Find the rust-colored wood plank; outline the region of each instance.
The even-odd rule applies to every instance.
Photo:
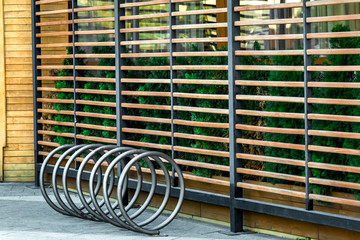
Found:
[[[249,20],[235,21],[234,25],[237,26],[249,26],[266,25],[272,25],[291,24],[296,24],[303,23],[303,19],[301,18],[288,18],[286,19],[272,19],[260,20]]]
[[[159,123],[164,123],[171,124],[171,119],[161,118],[145,117],[135,116],[123,115],[122,118],[123,120],[134,121],[150,122]]]
[[[178,146],[174,146],[174,149],[175,151],[184,152],[196,154],[207,155],[214,156],[225,157],[229,157],[229,153],[228,152],[212,150],[208,150],[195,148],[187,147]]]
[[[265,65],[235,65],[235,70],[256,71],[304,71],[304,66],[283,66]]]
[[[241,168],[237,168],[236,171],[237,173],[244,174],[252,175],[256,176],[274,178],[281,179],[290,181],[299,182],[305,183],[305,177],[296,176],[288,174],[286,174],[271,172],[264,171],[251,169]]]
[[[343,148],[331,147],[323,146],[309,145],[308,149],[312,151],[324,152],[329,153],[343,154],[347,155],[351,155],[360,156],[360,150],[352,149]]]
[[[178,25],[174,25],[172,26],[172,30],[181,30],[196,29],[200,29],[217,28],[227,28],[227,24],[226,22],[224,23],[214,23],[196,24],[192,24]]]
[[[192,134],[178,133],[174,133],[174,136],[178,138],[182,138],[189,139],[199,140],[215,142],[225,143],[229,143],[229,138],[219,137],[212,136],[198,135]]]
[[[280,102],[299,103],[304,103],[304,98],[302,97],[293,97],[275,96],[269,96],[251,95],[236,95],[236,100],[240,100],[259,101],[267,101]]]
[[[343,198],[328,196],[321,195],[315,194],[311,194],[309,195],[310,199],[321,201],[329,202],[338,204],[343,205],[348,205],[358,207],[360,207],[360,201],[356,200],[347,199]]]
[[[134,15],[124,16],[120,16],[120,19],[121,21],[132,20],[148,19],[159,18],[169,17],[169,13],[167,11],[166,13],[162,13],[148,14]]]
[[[235,83],[236,85],[245,86],[261,86],[280,87],[297,87],[302,88],[304,87],[304,83],[302,82],[293,82],[275,81],[265,81],[247,80],[236,80]]]
[[[172,16],[184,16],[195,15],[212,14],[225,13],[227,12],[227,8],[214,8],[212,9],[204,9],[200,10],[182,11],[178,11],[172,12]]]
[[[255,140],[238,138],[237,140],[236,138],[236,142],[240,144],[255,145],[259,146],[272,147],[289,149],[298,150],[305,150],[305,146],[301,144],[294,144],[290,143],[276,142],[259,140]]]
[[[251,190],[266,192],[282,195],[293,197],[301,198],[305,199],[305,193],[296,191],[278,188],[259,185],[241,182],[237,182],[237,187]]]
[[[360,3],[360,0],[323,0],[321,1],[317,1],[307,2],[306,5],[308,7],[320,6],[335,5],[339,4],[354,3]]]
[[[266,40],[296,40],[303,39],[303,35],[301,34],[282,34],[278,35],[260,35],[242,36],[237,36],[235,37],[235,41],[247,41]]]
[[[180,111],[195,112],[209,113],[222,114],[228,115],[229,114],[229,110],[227,109],[208,108],[195,107],[181,106],[180,106],[174,106],[174,110]]]
[[[132,141],[128,140],[124,140],[121,142],[125,145],[141,147],[154,148],[156,149],[171,150],[171,145],[167,145],[151,143],[144,142]]]
[[[279,56],[298,55],[303,55],[304,51],[302,50],[237,50],[236,52],[235,50],[235,55],[240,56]]]
[[[171,110],[171,106],[161,105],[142,104],[125,103],[122,103],[121,106],[127,108],[132,108],[145,109],[162,110],[166,110],[170,111]]]
[[[252,131],[267,132],[274,133],[293,134],[303,135],[305,134],[305,130],[303,129],[283,128],[267,127],[260,126],[256,126],[241,124],[236,124],[236,129],[244,130],[248,131]]]
[[[260,155],[248,154],[239,153],[235,155],[237,158],[251,160],[256,161],[267,162],[283,164],[289,165],[300,166],[305,167],[305,162],[302,160],[298,160],[283,158],[276,157],[272,157]]]
[[[308,118],[314,120],[322,120],[333,121],[350,122],[360,122],[360,117],[356,116],[337,115],[326,114],[308,114]]]
[[[357,167],[342,165],[331,164],[314,162],[309,162],[308,165],[310,168],[323,169],[327,170],[338,171],[347,172],[356,173],[360,174],[360,167]]]
[[[304,119],[304,114],[302,113],[296,113],[278,112],[261,111],[249,110],[236,110],[236,114],[240,115],[257,116],[270,117],[285,118]]]
[[[170,137],[172,136],[171,132],[162,131],[156,130],[140,129],[136,128],[122,128],[122,131],[128,133],[144,134],[160,136]]]
[[[256,5],[242,6],[236,7],[235,6],[234,11],[246,11],[265,10],[277,9],[292,8],[300,8],[302,7],[302,3],[300,2],[298,3],[291,3],[273,4],[262,4]]]
[[[181,93],[175,92],[177,93],[173,93],[173,95],[174,97],[183,98],[203,99],[221,100],[228,100],[228,95],[209,94],[205,94],[189,93]]]
[[[222,123],[206,122],[193,121],[183,120],[182,120],[174,119],[174,124],[189,126],[200,127],[217,128],[225,128],[225,129],[229,127],[228,125],[230,124],[226,123]]]

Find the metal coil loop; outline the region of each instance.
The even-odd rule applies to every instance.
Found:
[[[183,202],[185,190],[184,178],[180,169],[173,159],[163,153],[110,145],[94,144],[82,145],[63,145],[53,150],[45,159],[40,170],[40,185],[42,194],[47,203],[55,210],[63,214],[90,220],[107,222],[116,226],[143,233],[153,235],[159,234],[159,230],[163,228],[171,222],[179,212]],[[169,171],[169,167],[178,179],[179,196],[172,213],[164,217],[163,213],[168,204],[170,198],[172,177]],[[150,208],[150,204],[155,196],[156,190],[159,185],[157,174],[163,176],[161,185],[165,188],[163,198],[156,211]],[[146,173],[151,175],[151,183],[144,201],[140,206],[136,205],[140,197],[144,183],[143,168],[140,166],[144,164],[148,167]],[[130,175],[136,179],[136,186],[130,200],[126,199]],[[51,172],[52,176],[51,181],[52,188],[46,188],[45,183],[45,172]],[[76,189],[69,190],[69,177],[76,178]],[[59,157],[55,164],[49,164],[54,157]],[[87,194],[83,189],[87,183]],[[76,175],[71,170],[77,169]],[[116,186],[116,193],[112,194]]]

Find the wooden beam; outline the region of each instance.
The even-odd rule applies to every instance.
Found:
[[[0,0],[0,54],[1,52],[0,61],[0,103],[1,101],[0,108],[0,182],[3,181],[4,176],[3,175],[3,171],[4,157],[3,150],[6,144],[6,105],[5,82],[5,43],[4,39],[5,35],[4,30],[4,5],[3,0]]]

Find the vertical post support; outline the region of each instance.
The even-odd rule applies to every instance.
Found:
[[[77,137],[79,133],[79,129],[77,126],[78,121],[77,117],[77,113],[78,109],[77,101],[79,97],[76,91],[79,87],[78,88],[77,76],[79,75],[77,69],[75,67],[79,65],[78,60],[76,56],[78,53],[78,47],[77,49],[76,44],[78,41],[78,35],[76,35],[77,29],[78,31],[78,26],[75,22],[76,19],[78,19],[78,13],[74,11],[77,7],[77,0],[72,0],[72,38],[73,58],[73,84],[74,112],[74,143],[75,145],[79,144]],[[75,163],[75,167],[77,170],[80,165],[80,164],[77,160]]]
[[[173,56],[173,53],[176,48],[176,44],[172,42],[175,37],[176,39],[176,30],[172,29],[173,25],[176,25],[176,17],[171,15],[175,10],[176,12],[176,3],[172,3],[172,2],[173,1],[169,0],[169,41],[170,63],[170,80],[171,102],[171,133],[172,155],[172,159],[177,159],[178,155],[174,148],[177,144],[177,140],[174,135],[176,131],[177,133],[177,127],[175,123],[174,125],[174,121],[177,117],[177,114],[173,107],[177,105],[176,97],[175,99],[174,95],[174,91],[175,93],[177,91],[177,87],[173,80],[176,78],[176,70],[173,69],[173,66],[176,65],[176,57]],[[172,182],[173,186],[177,186],[178,184],[178,180],[175,176],[175,170],[176,169],[172,168]]]
[[[116,93],[116,121],[117,131],[116,135],[117,141],[117,146],[123,146],[122,142],[125,138],[125,134],[122,130],[123,127],[125,127],[125,122],[121,119],[124,114],[124,110],[121,105],[124,101],[124,98],[122,94],[122,90],[124,89],[124,85],[121,81],[121,79],[125,78],[125,72],[121,68],[121,66],[125,66],[126,62],[122,57],[121,59],[121,54],[126,52],[125,46],[121,46],[121,42],[125,40],[125,33],[120,33],[120,29],[125,29],[125,21],[120,21],[120,17],[125,15],[125,8],[120,8],[120,4],[126,2],[123,0],[114,0],[114,16],[115,20],[114,24],[115,30],[115,63]],[[122,198],[124,204],[128,204],[128,191]],[[118,178],[121,173],[121,166],[119,162],[117,172]]]
[[[236,158],[236,154],[242,152],[241,145],[236,143],[236,139],[241,137],[241,132],[236,129],[235,125],[241,123],[241,117],[236,114],[236,109],[241,109],[240,102],[236,100],[236,95],[241,93],[241,88],[235,84],[235,80],[240,80],[240,72],[235,70],[235,66],[240,64],[240,57],[235,57],[235,51],[240,49],[240,43],[235,42],[235,36],[240,36],[240,28],[234,26],[234,22],[240,20],[240,13],[233,10],[236,5],[236,2],[241,2],[234,0],[227,0],[228,35],[228,80],[229,102],[229,144],[230,160],[229,158],[230,166],[230,224],[231,232],[238,232],[243,231],[243,212],[235,207],[235,198],[241,198],[243,194],[241,189],[236,186],[237,182],[242,182],[242,176],[236,172],[236,169],[242,166],[241,160]]]
[[[37,87],[41,87],[41,81],[37,80],[38,76],[41,76],[41,71],[37,67],[41,65],[41,60],[36,57],[41,54],[41,49],[37,48],[37,44],[41,44],[41,39],[36,36],[36,34],[40,33],[40,27],[36,26],[36,23],[40,22],[40,17],[35,14],[40,11],[40,6],[36,4],[36,0],[31,0],[32,28],[32,71],[33,77],[32,75],[33,81],[33,107],[34,115],[33,119],[34,123],[34,147],[35,169],[35,185],[39,187],[39,177],[38,164],[41,162],[39,154],[38,154],[42,147],[38,143],[38,141],[42,140],[42,135],[38,135],[38,130],[42,130],[42,125],[38,124],[37,120],[41,118],[41,113],[37,112],[41,107],[41,103],[37,102],[37,98],[41,98],[41,92],[37,91]]]
[[[308,98],[312,96],[311,88],[307,87],[309,81],[310,82],[312,78],[311,73],[307,69],[308,66],[311,65],[311,55],[307,55],[307,50],[311,48],[311,40],[307,38],[307,34],[311,32],[311,28],[310,23],[307,23],[307,18],[310,17],[310,7],[305,6],[307,5],[305,4],[311,0],[303,0],[303,23],[304,59],[304,103],[305,125],[305,174],[306,182],[305,180],[306,194],[306,210],[313,210],[313,200],[309,199],[310,191],[310,186],[309,179],[311,176],[311,170],[308,165],[308,164],[312,159],[311,151],[309,151],[309,147],[312,143],[312,139],[308,132],[312,127],[312,123],[310,119],[308,119],[308,114],[312,112],[312,105],[308,102]]]

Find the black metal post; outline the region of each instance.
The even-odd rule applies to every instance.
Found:
[[[312,143],[312,139],[308,132],[312,127],[312,121],[308,118],[308,114],[312,112],[312,105],[308,102],[308,98],[312,95],[311,89],[306,85],[312,80],[311,73],[307,69],[308,66],[311,65],[311,55],[307,55],[307,50],[311,48],[311,40],[307,38],[307,33],[311,33],[311,28],[310,23],[307,23],[306,20],[310,15],[310,8],[306,6],[306,2],[309,2],[311,0],[303,0],[303,30],[304,52],[304,103],[305,125],[305,176],[306,180],[305,184],[306,190],[306,210],[313,210],[313,201],[309,197],[310,191],[310,186],[309,179],[311,176],[311,170],[308,165],[308,164],[312,159],[311,151],[309,151],[309,147]]]
[[[123,127],[125,127],[125,123],[122,119],[125,109],[120,105],[125,101],[121,91],[124,89],[124,85],[125,84],[121,83],[121,79],[126,77],[125,72],[121,70],[121,66],[125,66],[125,59],[121,58],[121,54],[126,52],[125,46],[121,46],[121,42],[125,40],[125,33],[120,33],[120,29],[125,29],[125,21],[120,21],[120,17],[125,15],[125,8],[120,8],[120,4],[126,2],[123,0],[114,0],[114,16],[115,20],[114,24],[115,30],[115,64],[116,70],[115,69],[116,86],[116,116],[117,136],[116,134],[117,140],[117,146],[123,146],[122,142],[125,138],[125,134],[122,130]],[[128,201],[128,193],[127,191],[124,197],[123,195],[123,201],[126,205]],[[118,173],[117,173],[120,177],[121,169],[121,165],[119,164],[117,169]]]
[[[240,13],[233,10],[238,1],[240,6],[240,1],[232,0],[227,0],[228,33],[228,80],[229,102],[229,142],[230,160],[229,158],[230,166],[230,227],[232,232],[238,232],[243,231],[243,211],[235,207],[235,200],[242,197],[242,190],[236,186],[237,182],[242,182],[242,176],[236,172],[236,169],[242,166],[241,160],[236,158],[236,154],[242,152],[241,145],[236,143],[236,139],[241,137],[241,132],[234,126],[241,123],[241,117],[236,114],[236,109],[241,109],[240,101],[236,101],[236,95],[241,93],[241,88],[235,84],[235,80],[240,80],[240,72],[235,70],[235,65],[240,65],[240,57],[235,57],[235,51],[240,49],[240,43],[235,41],[235,36],[240,36],[240,27],[235,27],[234,22],[240,20]]]
[[[174,124],[174,121],[177,117],[177,113],[174,109],[174,106],[178,105],[177,104],[177,100],[174,96],[174,92],[178,91],[177,90],[177,86],[173,81],[176,77],[176,70],[173,70],[173,66],[176,65],[176,57],[173,56],[173,52],[174,52],[176,48],[176,44],[172,41],[176,36],[176,30],[173,30],[171,26],[176,25],[176,17],[171,15],[175,10],[176,12],[176,3],[172,3],[172,2],[173,1],[169,0],[169,42],[170,62],[170,80],[171,102],[171,131],[172,155],[172,159],[177,159],[178,155],[178,154],[174,149],[174,148],[177,144],[177,140],[174,135],[177,130],[177,126],[178,125]],[[178,184],[177,178],[175,176],[175,171],[173,167],[172,172],[172,182],[173,186],[177,186]]]
[[[37,48],[37,44],[41,44],[41,38],[36,37],[36,34],[40,33],[40,27],[36,26],[36,23],[40,22],[40,17],[35,14],[40,11],[40,6],[36,4],[36,0],[32,0],[31,3],[32,27],[32,53],[33,89],[33,108],[34,114],[33,118],[34,124],[34,147],[35,169],[35,185],[39,187],[39,172],[37,168],[37,164],[41,162],[41,158],[38,154],[42,147],[38,143],[38,141],[42,140],[42,135],[38,135],[38,130],[42,130],[42,125],[36,121],[41,118],[41,113],[38,112],[38,109],[41,109],[41,103],[36,100],[41,97],[41,92],[37,91],[37,87],[41,87],[41,81],[37,80],[38,76],[41,76],[41,70],[36,68],[41,65],[41,60],[36,57],[41,54],[41,49]]]
[[[78,41],[78,36],[76,33],[78,30],[78,26],[75,22],[76,19],[78,19],[78,13],[74,11],[77,7],[77,0],[72,0],[72,28],[73,58],[73,84],[74,112],[74,145],[79,144],[79,142],[77,138],[77,136],[80,132],[78,127],[77,126],[78,121],[77,114],[78,108],[77,101],[79,97],[76,91],[79,87],[79,85],[76,78],[79,76],[78,70],[76,68],[79,64],[78,58],[75,57],[78,53],[78,47],[77,49],[76,44]],[[77,160],[75,163],[75,167],[77,170],[80,165],[80,164]]]

